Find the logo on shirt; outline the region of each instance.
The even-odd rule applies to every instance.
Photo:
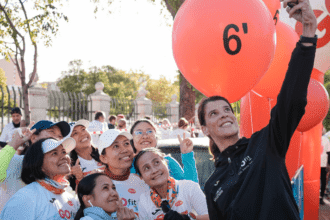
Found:
[[[128,192],[132,194],[135,194],[136,192],[136,190],[132,188],[128,189]]]
[[[244,167],[247,163],[248,162],[249,162],[253,159],[251,157],[247,156],[246,156],[241,163],[241,167]]]
[[[238,173],[238,175],[240,175],[249,167],[252,162],[253,162],[251,157],[249,156],[247,156],[242,160],[240,169]]]
[[[73,205],[72,201],[68,201],[68,203],[70,206],[74,206]]]
[[[122,198],[123,204],[123,206],[128,206],[126,205],[131,206],[136,206],[136,200],[130,199],[126,200],[125,198]]]
[[[59,211],[59,214],[61,218],[65,218],[70,219],[71,217],[71,215],[69,211],[67,210],[63,211],[61,208]]]
[[[51,201],[50,199],[50,203],[54,203],[56,199],[54,198],[53,197]]]
[[[184,203],[182,202],[184,201],[180,200],[176,202],[175,205],[176,207],[177,205],[177,207],[182,205]]]
[[[222,187],[221,187],[217,190],[214,200],[214,202],[216,202],[223,192]]]

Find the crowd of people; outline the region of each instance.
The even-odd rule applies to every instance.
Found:
[[[96,112],[94,121],[80,120],[70,123],[41,120],[26,127],[21,120],[21,110],[16,108],[11,111],[12,121],[5,127],[0,138],[0,219],[75,219],[92,220],[109,219],[128,220],[137,219],[146,220],[163,219],[168,220],[205,219],[244,219],[259,220],[299,219],[299,210],[294,198],[285,164],[285,158],[291,138],[303,115],[307,100],[307,89],[314,62],[316,46],[315,42],[316,20],[308,0],[283,0],[283,6],[292,5],[286,9],[291,16],[303,23],[303,37],[297,44],[293,52],[287,73],[275,107],[271,110],[271,119],[268,125],[248,138],[239,136],[239,127],[231,105],[225,97],[217,96],[202,99],[199,105],[198,118],[202,133],[195,132],[184,117],[180,119],[175,130],[167,118],[155,123],[148,117],[136,120],[130,127],[124,115],[111,115],[106,119],[104,112]],[[209,148],[214,160],[215,170],[210,176],[205,186],[205,193],[200,188],[192,138],[208,136]],[[177,138],[179,142],[183,167],[170,155],[166,155],[157,148],[159,139]],[[324,175],[330,166],[328,148],[324,148],[321,163],[322,186],[321,195],[323,201],[325,185]]]

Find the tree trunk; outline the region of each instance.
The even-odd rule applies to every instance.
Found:
[[[184,77],[180,72],[180,79],[181,77],[180,86],[180,97],[179,116],[180,118],[183,117],[187,119],[188,121],[192,119],[195,115],[195,100],[196,98],[195,91],[193,91],[193,88]]]
[[[195,115],[195,103],[196,95],[194,90],[193,92],[193,88],[184,77],[180,72],[180,99],[179,114],[179,118],[184,117],[188,120],[192,119]],[[177,12],[179,8],[185,1],[186,0],[164,0],[166,4],[168,10],[171,14],[173,18],[174,19]]]
[[[30,123],[30,115],[29,102],[28,89],[28,85],[24,82],[23,84],[22,82],[23,96],[23,100],[24,110],[26,125],[29,125]]]

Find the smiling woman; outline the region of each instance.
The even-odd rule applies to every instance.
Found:
[[[136,158],[134,165],[137,172],[150,187],[150,191],[143,193],[140,198],[139,209],[139,215],[140,219],[147,220],[159,219],[176,220],[194,219],[203,220],[209,219],[208,214],[205,195],[203,193],[200,187],[197,183],[189,180],[176,180],[169,176],[169,172],[164,155],[159,149],[153,148],[147,148],[140,151]]]
[[[65,178],[71,171],[70,164],[70,158],[68,154],[75,146],[75,142],[73,138],[68,138],[62,141],[57,141],[54,139],[42,139],[38,141],[30,147],[25,156],[23,161],[22,176],[22,180],[28,185],[18,191],[7,203],[1,212],[0,219],[57,219],[59,218],[74,219],[74,218],[79,207],[79,203],[70,191],[71,189],[68,182]]]
[[[76,146],[74,150],[70,153],[72,169],[72,174],[69,179],[70,185],[75,190],[76,186],[82,178],[90,174],[103,171],[105,167],[99,159],[99,155],[98,151],[92,144],[91,140],[91,136],[87,129],[89,126],[89,121],[82,119],[74,123],[71,127],[71,131],[70,135],[76,142]]]
[[[107,166],[105,170],[105,174],[109,176],[113,183],[115,184],[119,194],[123,201],[123,205],[128,208],[133,209],[137,216],[139,212],[138,207],[139,199],[141,194],[148,191],[149,189],[148,185],[135,174],[130,173],[130,167],[132,166],[134,155],[133,149],[130,143],[132,136],[127,132],[123,132],[115,129],[111,129],[103,133],[100,137],[98,145],[98,150],[100,154],[100,160]],[[116,217],[116,213],[112,213],[110,217]]]

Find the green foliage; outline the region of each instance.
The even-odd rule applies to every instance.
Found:
[[[329,70],[325,72],[324,77],[324,85],[329,95],[330,93],[330,68]],[[323,122],[323,124],[327,131],[329,131],[330,129],[330,113],[328,110],[328,113],[326,117]]]
[[[148,80],[146,90],[150,92],[146,95],[146,97],[155,102],[166,104],[172,101],[171,100],[172,95],[176,94],[177,96],[179,93],[179,87],[175,84],[173,84],[163,76],[161,76],[159,80]]]
[[[96,67],[92,67],[87,71],[81,68],[82,64],[82,60],[74,60],[69,63],[69,70],[62,73],[62,77],[57,84],[62,92],[73,92],[77,93],[82,92],[88,96],[96,91],[95,86],[96,82],[101,82],[105,85],[103,91],[111,97],[114,97],[124,99],[135,99],[140,85],[139,78],[144,77],[147,81],[150,77],[141,71],[128,71],[118,70],[111,66],[103,66],[100,68]]]
[[[5,72],[1,67],[0,69],[0,86],[2,89],[2,90],[0,89],[0,106],[3,106],[3,112],[2,112],[2,108],[0,108],[0,115],[4,114],[5,115],[9,114],[12,107],[14,107],[14,101],[12,95],[10,100],[9,101],[9,97],[7,89],[7,83],[6,85],[7,77],[5,76]],[[2,100],[3,97],[3,102]]]

